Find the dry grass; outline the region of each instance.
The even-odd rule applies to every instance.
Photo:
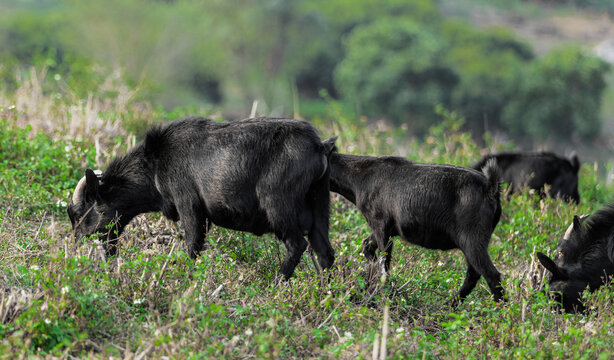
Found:
[[[30,68],[29,71],[16,72],[16,80],[19,85],[15,91],[10,94],[0,92],[0,115],[4,118],[13,120],[15,124],[21,127],[30,126],[33,134],[40,130],[57,139],[82,141],[95,145],[97,156],[97,165],[101,166],[111,157],[116,155],[121,147],[134,146],[136,139],[125,127],[126,122],[153,124],[153,110],[150,104],[136,100],[139,90],[128,87],[123,81],[119,70],[109,73],[96,90],[96,93],[90,92],[85,98],[81,98],[64,84],[61,92],[46,91],[43,85],[50,76],[45,69]],[[118,138],[124,139],[123,144],[116,143]]]

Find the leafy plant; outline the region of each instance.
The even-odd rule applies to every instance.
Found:
[[[41,132],[31,135],[31,127],[21,128],[15,127],[5,119],[0,119],[0,207],[19,206],[25,214],[50,213],[64,213],[66,203],[76,183],[83,175],[84,169],[94,163],[95,152],[92,147],[82,143],[59,140],[55,141],[50,137]]]

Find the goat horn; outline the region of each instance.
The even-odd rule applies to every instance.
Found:
[[[573,222],[567,229],[563,237],[564,240],[568,240],[569,239],[571,234],[573,230]]]
[[[84,190],[85,192],[86,178],[85,176],[81,178],[76,187],[73,194],[72,201],[75,205],[76,204],[82,201]],[[94,170],[94,172],[100,183],[101,181],[102,175],[102,171],[100,170]]]

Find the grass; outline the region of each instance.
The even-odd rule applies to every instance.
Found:
[[[552,310],[550,300],[535,288],[540,287],[544,271],[536,262],[535,251],[552,252],[574,214],[592,213],[611,198],[612,188],[599,178],[600,164],[584,164],[581,171],[581,205],[569,205],[552,199],[540,200],[528,193],[511,196],[503,201],[504,214],[492,238],[489,251],[495,265],[502,273],[509,301],[495,305],[483,279],[463,305],[453,310],[445,304],[460,286],[465,274],[464,257],[457,251],[431,251],[396,241],[392,270],[384,280],[367,263],[360,253],[360,242],[371,233],[361,214],[350,204],[336,197],[332,207],[330,239],[336,251],[336,269],[319,275],[306,252],[291,281],[277,282],[276,275],[285,248],[273,236],[255,236],[214,227],[207,237],[208,245],[197,260],[190,260],[182,250],[179,227],[154,213],[136,218],[120,240],[119,256],[105,260],[98,243],[74,244],[64,205],[86,166],[105,161],[131,144],[131,131],[123,129],[122,141],[99,143],[100,153],[84,132],[81,143],[58,131],[41,132],[32,127],[23,129],[25,113],[18,107],[3,110],[0,143],[0,358],[30,357],[145,358],[373,358],[376,352],[392,358],[612,358],[613,288],[605,287],[586,298],[592,310],[588,315],[565,315]],[[404,130],[352,121],[338,104],[330,103],[326,114],[314,121],[324,136],[339,134],[339,146],[343,152],[404,155],[419,161],[469,165],[487,151],[511,147],[489,141],[487,148],[480,148],[460,129],[457,115],[440,109],[442,125],[433,129],[425,139],[408,141],[399,135]],[[66,117],[49,115],[54,126],[66,126]],[[89,134],[105,131],[104,122],[95,122]],[[117,119],[129,118],[124,112]]]

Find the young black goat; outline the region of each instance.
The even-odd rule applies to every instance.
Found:
[[[295,120],[258,118],[226,123],[219,123],[207,119],[193,117],[175,121],[166,126],[155,128],[147,133],[145,140],[122,157],[114,159],[100,178],[89,168],[76,188],[68,210],[76,239],[99,232],[109,255],[115,254],[117,239],[125,227],[136,215],[147,212],[160,211],[168,218],[174,221],[181,220],[188,254],[195,258],[203,247],[208,224],[212,223],[226,228],[251,232],[257,235],[273,233],[285,244],[287,251],[279,272],[287,278],[291,276],[307,245],[303,235],[308,235],[309,242],[317,254],[322,268],[330,268],[334,260],[334,252],[329,242],[329,156],[334,146],[334,138],[323,143],[310,123]]]
[[[552,274],[549,283],[549,289],[553,294],[555,298],[563,307],[566,312],[571,313],[578,311],[583,312],[585,307],[581,300],[581,294],[588,287],[589,291],[593,292],[609,280],[614,274],[614,205],[609,205],[586,218],[575,216],[572,223],[559,243],[558,250],[559,255],[556,262],[541,252],[536,253],[542,265]]]
[[[519,192],[524,188],[535,189],[541,196],[560,197],[565,201],[579,203],[580,199],[578,188],[578,173],[580,166],[580,162],[576,154],[572,155],[570,159],[565,158],[549,152],[526,153],[518,152],[506,152],[508,153],[491,154],[484,157],[481,161],[474,165],[473,169],[480,170],[491,159],[495,159],[501,171],[503,182],[508,183],[512,192]]]
[[[331,174],[331,191],[337,192],[356,205],[364,216],[373,233],[363,243],[363,252],[368,259],[374,260],[376,249],[385,254],[385,268],[389,270],[392,252],[392,242],[390,237],[398,235],[408,242],[431,249],[449,250],[458,248],[464,253],[468,267],[464,283],[452,301],[453,306],[464,299],[475,287],[480,276],[484,276],[496,301],[503,297],[500,274],[493,264],[488,254],[488,246],[492,233],[498,222],[501,214],[498,167],[492,162],[485,165],[483,174],[475,170],[448,165],[421,164],[410,161],[404,158],[387,156],[377,157],[348,155],[333,153],[330,158]]]

